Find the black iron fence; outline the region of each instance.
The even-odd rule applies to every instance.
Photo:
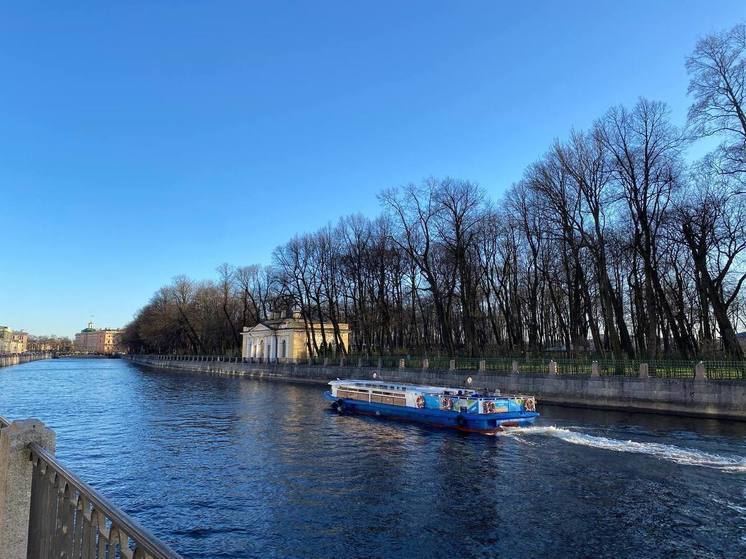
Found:
[[[701,378],[716,380],[746,380],[746,361],[647,360],[643,359],[604,359],[549,357],[503,357],[481,358],[435,356],[431,357],[386,355],[378,356],[363,355],[329,356],[314,356],[307,359],[272,358],[246,358],[225,356],[173,355],[151,356],[163,360],[266,364],[289,364],[298,363],[323,366],[345,366],[365,368],[382,368],[427,369],[465,371],[490,371],[498,373],[540,374],[553,374],[569,376],[615,376],[690,379]]]

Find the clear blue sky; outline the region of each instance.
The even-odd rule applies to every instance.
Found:
[[[347,213],[377,214],[379,190],[432,176],[451,175],[476,181],[497,198],[552,141],[575,127],[584,128],[614,103],[632,104],[640,95],[669,102],[675,120],[683,123],[687,105],[684,60],[699,36],[746,20],[744,0],[676,1],[414,2],[317,2],[0,2],[0,216],[3,238],[0,265],[0,323],[39,334],[69,335],[85,326],[91,315],[98,326],[122,326],[157,288],[181,272],[196,278],[213,277],[215,267],[225,261],[236,264],[269,263],[272,249],[298,232],[312,230]]]

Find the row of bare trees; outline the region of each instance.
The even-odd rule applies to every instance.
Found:
[[[746,26],[739,25],[729,31],[701,39],[687,62],[693,101],[686,127],[674,126],[664,103],[642,99],[632,107],[613,107],[588,130],[571,132],[568,138],[553,145],[496,204],[472,182],[455,179],[435,179],[381,192],[382,215],[372,219],[353,214],[314,233],[299,235],[275,250],[272,266],[219,267],[217,280],[197,283],[181,276],[157,292],[127,328],[126,341],[135,349],[164,352],[227,353],[240,351],[240,330],[268,316],[270,310],[298,309],[309,331],[309,349],[314,352],[341,345],[338,324],[349,322],[353,332],[348,353],[408,352],[476,355],[533,353],[549,349],[618,357],[682,357],[722,355],[743,359],[736,330],[746,325],[746,154],[746,120],[744,100],[746,81]],[[701,161],[688,163],[684,155],[691,142],[704,137],[717,137],[721,144]],[[325,339],[329,324],[336,339]]]

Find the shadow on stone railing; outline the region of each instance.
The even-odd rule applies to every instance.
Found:
[[[153,535],[55,460],[55,434],[36,419],[8,422],[0,417],[0,559],[46,559],[52,557],[91,559],[180,559],[179,555],[169,549]]]

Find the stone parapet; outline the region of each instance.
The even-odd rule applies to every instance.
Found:
[[[55,434],[36,418],[27,420],[15,421],[0,429],[0,559],[26,559],[28,539],[33,466],[30,460],[30,444],[35,443],[53,454],[55,449]]]

